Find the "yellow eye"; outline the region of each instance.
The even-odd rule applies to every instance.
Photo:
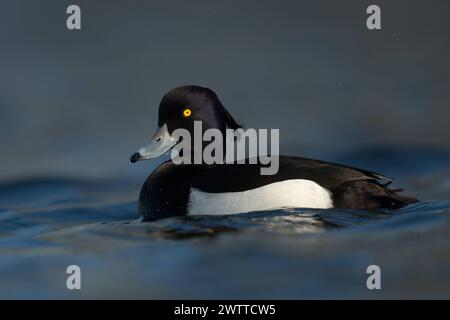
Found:
[[[191,109],[188,108],[183,111],[183,116],[186,118],[190,116],[191,116],[192,113]]]

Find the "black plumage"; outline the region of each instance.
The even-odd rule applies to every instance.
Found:
[[[396,209],[419,200],[401,195],[399,189],[390,189],[389,185],[393,180],[380,174],[348,166],[317,160],[298,157],[279,156],[279,171],[274,175],[261,175],[261,164],[234,164],[221,164],[209,165],[203,164],[189,165],[185,164],[177,165],[170,161],[163,163],[148,177],[141,190],[139,200],[139,211],[144,220],[154,220],[171,216],[183,215],[188,212],[189,198],[192,188],[209,193],[242,192],[285,180],[300,179],[313,181],[328,191],[331,196],[333,207],[337,208],[360,209]],[[194,120],[202,120],[202,129],[215,128],[224,133],[226,128],[238,129],[240,126],[223,106],[214,92],[210,89],[197,86],[183,86],[172,90],[164,96],[160,104],[158,124],[159,128],[166,126],[170,135],[176,128],[185,128],[192,133]],[[187,106],[191,108],[192,116],[187,119],[183,118],[180,111]],[[142,159],[142,155],[135,153],[132,157],[132,162]]]

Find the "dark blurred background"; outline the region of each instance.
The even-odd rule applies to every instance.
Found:
[[[129,154],[148,142],[155,129],[158,104],[165,92],[178,85],[196,84],[212,88],[235,117],[247,127],[281,128],[281,153],[325,158],[332,160],[351,159],[356,150],[371,150],[374,158],[383,150],[411,150],[424,148],[444,159],[450,146],[450,84],[449,1],[281,1],[209,1],[203,0],[181,1],[98,1],[17,0],[1,2],[0,13],[0,180],[31,176],[112,177],[137,177],[148,172],[153,164],[146,162],[133,166],[128,163]],[[66,9],[69,4],[78,4],[82,11],[82,31],[69,31],[66,27]],[[366,27],[366,9],[371,3],[381,6],[382,30],[369,31]]]

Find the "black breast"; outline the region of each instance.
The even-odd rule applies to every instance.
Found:
[[[171,161],[167,161],[158,167],[147,179],[141,189],[139,200],[139,214],[147,221],[155,220],[167,217],[185,215],[187,212],[187,208],[192,180],[198,174],[204,170],[204,166],[186,165],[174,165]]]

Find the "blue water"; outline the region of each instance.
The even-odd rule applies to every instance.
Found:
[[[450,173],[441,154],[398,158],[389,154],[398,163],[416,163],[413,171],[402,165],[396,167],[365,153],[363,158],[353,155],[341,160],[368,165],[367,157],[384,172],[401,177],[397,185],[408,188],[408,193],[424,201],[393,211],[316,210],[292,208],[272,211],[244,213],[236,215],[179,217],[144,223],[137,217],[137,198],[141,179],[118,179],[89,181],[81,179],[45,177],[6,181],[0,184],[0,298],[265,298],[450,298]],[[82,290],[70,292],[66,287],[66,267],[73,264],[79,265],[82,271]],[[366,289],[366,267],[372,264],[380,265],[382,273],[382,290]]]

